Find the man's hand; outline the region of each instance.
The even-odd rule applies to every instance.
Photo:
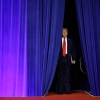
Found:
[[[72,64],[75,64],[75,61],[71,61]]]

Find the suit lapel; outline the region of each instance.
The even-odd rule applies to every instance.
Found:
[[[68,53],[69,49],[68,51],[69,47],[69,38],[67,36],[67,55]]]

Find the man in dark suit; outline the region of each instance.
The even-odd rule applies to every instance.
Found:
[[[58,60],[57,73],[57,90],[58,94],[63,94],[63,90],[65,87],[65,90],[66,94],[70,94],[70,70],[71,64],[75,64],[76,55],[75,50],[75,46],[74,48],[73,41],[69,38],[67,37],[68,33],[68,29],[67,28],[63,28],[62,32],[62,36],[61,47]]]

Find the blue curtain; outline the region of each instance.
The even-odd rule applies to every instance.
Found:
[[[25,96],[27,93],[26,88],[27,90],[27,55],[26,51],[27,43],[27,2],[28,1],[24,0],[24,2],[23,2],[20,0],[0,0],[0,96]]]
[[[0,96],[12,96],[16,97],[21,96],[41,96],[45,95],[48,91],[51,85],[54,75],[58,58],[60,46],[61,32],[62,34],[63,20],[64,12],[65,0],[0,0]]]
[[[28,85],[27,83],[28,89],[28,95],[32,96],[34,95],[38,96],[41,95],[45,95],[49,89],[51,85],[55,72],[60,46],[61,36],[63,24],[63,20],[64,10],[65,0],[28,0],[28,41],[28,50],[27,48],[28,54]]]
[[[77,16],[78,24],[79,28],[79,32],[81,44],[84,58],[87,70],[89,82],[91,90],[91,94],[95,96],[100,96],[100,0],[75,0]]]

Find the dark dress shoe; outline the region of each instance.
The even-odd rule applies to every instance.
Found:
[[[58,95],[62,95],[63,93],[62,92],[58,92]]]
[[[66,94],[71,94],[71,92],[66,92]]]

